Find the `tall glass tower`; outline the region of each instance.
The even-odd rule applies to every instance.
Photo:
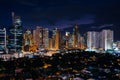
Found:
[[[0,53],[2,53],[7,52],[6,42],[7,44],[6,37],[6,28],[2,28],[4,29],[0,29]]]
[[[22,26],[21,22],[22,24],[20,16],[16,16],[13,11],[12,13],[12,19],[13,25],[11,29],[10,30],[10,35],[9,40],[10,38],[9,43],[10,46],[9,47],[9,52],[21,52],[22,48],[22,42],[23,38],[22,33]]]

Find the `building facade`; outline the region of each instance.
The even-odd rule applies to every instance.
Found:
[[[113,31],[111,30],[102,30],[100,33],[100,48],[101,48],[106,51],[109,50],[113,50]]]
[[[33,29],[33,38],[34,44],[36,44],[39,48],[43,48],[43,28],[39,26],[38,25],[34,31]]]
[[[10,30],[9,39],[9,51],[10,53],[21,52],[22,50],[22,44],[23,36],[22,31],[23,33],[22,28],[22,22],[20,16],[16,16],[12,11],[12,15],[13,25]]]
[[[93,51],[99,48],[99,32],[93,31],[88,31],[87,34],[87,48],[89,51]]]
[[[78,48],[79,46],[80,39],[80,35],[79,30],[77,25],[76,25],[73,30],[73,36],[72,34],[73,42],[73,48]]]
[[[50,49],[52,49],[57,50],[61,48],[61,40],[60,42],[61,37],[60,30],[56,28],[55,29],[54,28],[52,32],[52,36],[49,40],[50,42],[49,43]]]
[[[32,47],[33,43],[33,37],[31,31],[29,29],[27,30],[26,31],[23,35],[23,50],[25,51],[29,51],[31,45]]]
[[[59,29],[55,29],[55,48],[56,50],[60,49],[61,44],[60,37],[61,39],[60,34],[60,30]]]
[[[46,49],[50,48],[49,47],[49,33],[48,28],[42,28],[44,27],[37,26],[35,30],[33,30],[33,43],[37,45],[39,49],[45,48]]]
[[[43,31],[43,45],[45,49],[48,49],[49,47],[49,32],[48,28],[44,28]]]
[[[5,45],[7,45],[6,32],[6,28],[2,28],[4,29],[0,29],[0,53],[7,53],[7,46]]]

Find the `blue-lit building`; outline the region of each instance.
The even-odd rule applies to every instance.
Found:
[[[9,53],[21,52],[22,48],[22,39],[23,41],[22,28],[21,20],[20,16],[13,15],[15,14],[13,12],[12,14],[13,26],[11,27],[9,37]]]
[[[6,44],[7,46],[7,42],[6,39],[7,41],[6,36],[6,29],[4,28],[2,29],[0,29],[0,53],[6,53],[7,49]]]

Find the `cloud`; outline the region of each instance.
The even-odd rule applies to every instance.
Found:
[[[100,29],[113,26],[113,24],[105,24],[98,27],[100,28]]]
[[[11,9],[15,9],[12,11],[16,11],[16,13],[20,14],[20,15],[22,18],[23,24],[30,26],[37,25],[45,25],[45,26],[53,28],[54,27],[59,27],[61,28],[68,27],[75,24],[81,25],[82,24],[89,24],[94,23],[99,24],[112,24],[116,22],[120,23],[120,15],[119,5],[115,5],[117,4],[115,0],[109,0],[109,2],[104,0],[97,1],[91,0],[86,1],[84,0],[14,0],[12,1],[7,1],[9,2],[5,5],[3,6],[10,7],[7,4],[10,2]],[[6,4],[7,0],[3,1],[3,0],[2,1],[1,5],[4,1]],[[7,10],[5,9],[3,8],[3,10]],[[16,4],[13,4],[14,3]]]
[[[76,24],[79,25],[86,24],[90,24],[94,23],[94,16],[90,16],[90,14],[89,17],[85,17],[87,16],[89,16],[87,15],[79,19],[74,20],[64,19],[58,21],[53,24],[47,23],[45,24],[47,25],[42,25],[51,29],[56,28],[56,27],[61,29],[70,27]]]

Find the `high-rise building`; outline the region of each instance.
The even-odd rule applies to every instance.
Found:
[[[33,36],[34,44],[36,44],[39,48],[43,48],[43,28],[39,26],[38,25],[34,31],[33,29]]]
[[[33,30],[33,43],[37,45],[38,46],[37,42],[36,38],[37,40],[36,34],[36,30]]]
[[[56,29],[53,29],[52,32],[52,39],[51,37],[52,41],[52,49],[55,49],[56,45],[55,47],[56,43],[55,41],[56,39]],[[53,42],[54,42],[54,43],[53,44]]]
[[[100,33],[100,48],[101,48],[106,51],[109,50],[113,50],[113,31],[111,30],[102,30]]]
[[[54,29],[53,29],[52,33],[53,31],[52,38],[50,38],[50,45],[52,45],[52,49],[53,49],[57,50],[61,48],[61,44],[60,37],[61,39],[60,30],[56,28]]]
[[[79,48],[83,50],[86,49],[85,40],[85,39],[82,35],[80,38],[79,44]]]
[[[73,48],[78,48],[79,47],[80,35],[79,30],[77,25],[76,25],[73,30]]]
[[[25,45],[32,45],[33,43],[33,39],[32,34],[30,30],[28,30],[23,34],[24,44]]]
[[[56,50],[60,49],[60,30],[59,29],[55,29],[56,34],[55,35],[55,48]]]
[[[49,33],[48,28],[43,28],[39,26],[38,25],[34,31],[33,29],[33,40],[34,44],[36,44],[40,50],[40,48],[45,48],[47,48],[45,49],[49,48]]]
[[[50,50],[55,49],[53,47],[53,43],[54,43],[52,38],[49,38],[49,48]]]
[[[87,32],[87,48],[89,51],[93,51],[99,48],[99,32],[94,31],[91,31]]]
[[[65,37],[66,35],[66,48],[69,48],[69,42],[70,32],[66,32]]]
[[[49,47],[49,32],[48,28],[44,28],[43,31],[43,45],[45,49],[48,49]]]
[[[69,48],[73,48],[73,38],[72,34],[69,34],[68,42],[68,46]]]
[[[29,51],[30,46],[34,45],[33,44],[33,37],[31,31],[29,29],[27,30],[26,31],[23,35],[23,50],[25,51]]]
[[[22,22],[20,16],[16,16],[13,11],[12,14],[13,25],[10,30],[9,39],[9,52],[13,53],[16,52],[21,52],[22,48],[22,42],[23,38],[22,31],[22,23],[21,25]]]
[[[65,42],[65,48],[69,48],[67,49],[73,48],[73,35],[69,33],[71,32],[66,32],[65,37],[66,37]]]
[[[0,29],[0,53],[5,53],[7,50],[6,43],[7,45],[6,36],[6,29],[4,28],[5,29]]]

